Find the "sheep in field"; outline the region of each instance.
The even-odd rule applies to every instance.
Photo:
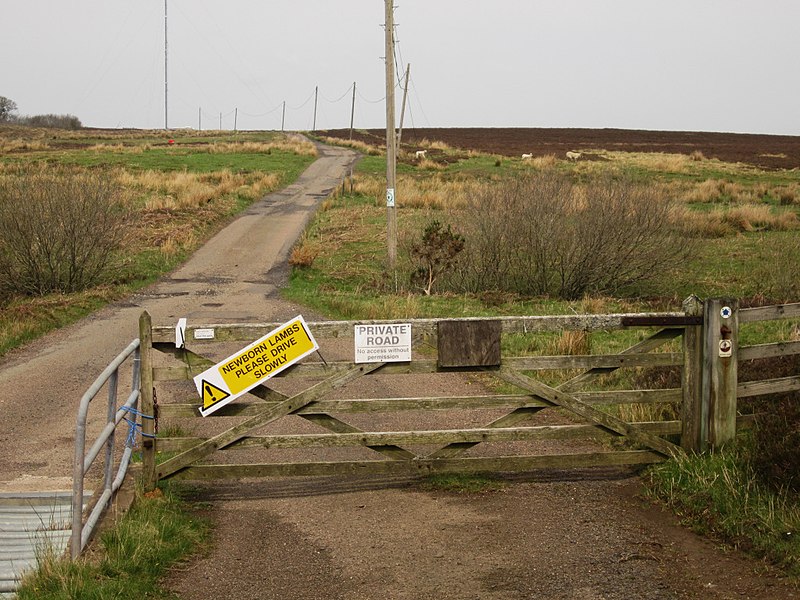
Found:
[[[419,159],[423,159],[426,158],[426,150],[419,150],[415,152],[415,158]]]
[[[566,154],[567,159],[574,161],[576,161],[581,158],[581,153],[577,152],[568,151]]]
[[[521,155],[522,160],[528,160],[532,159],[533,156],[532,153],[525,153],[527,154],[522,154],[522,157]]]

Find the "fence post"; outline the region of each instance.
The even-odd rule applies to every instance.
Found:
[[[152,320],[148,312],[144,310],[139,321],[139,328],[141,367],[140,379],[141,391],[141,412],[147,416],[154,417],[154,397],[152,347]],[[141,479],[143,487],[147,492],[155,487],[155,448],[154,439],[150,436],[154,435],[154,418],[142,418],[142,433],[147,435],[142,435],[142,474]]]
[[[683,353],[684,361],[682,375],[682,397],[681,420],[682,424],[681,447],[688,452],[701,452],[706,448],[708,439],[707,425],[703,418],[703,347],[704,341],[703,327],[699,325],[685,325],[683,337]],[[692,295],[682,303],[686,317],[703,317],[704,303],[696,296]]]
[[[737,401],[736,395],[738,379],[737,361],[738,339],[738,300],[728,298],[708,299],[705,306],[704,319],[705,336],[704,355],[703,392],[704,408],[707,412],[708,434],[708,442],[712,448],[717,448],[734,438],[736,431]]]

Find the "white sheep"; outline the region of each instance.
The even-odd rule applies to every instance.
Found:
[[[577,152],[568,151],[566,154],[567,159],[574,161],[576,161],[581,158],[581,153]]]
[[[415,152],[415,158],[419,159],[423,159],[426,158],[426,150],[419,150]]]
[[[522,160],[528,160],[532,159],[533,155],[532,153],[526,153],[521,155]]]

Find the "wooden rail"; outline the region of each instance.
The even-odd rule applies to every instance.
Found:
[[[740,361],[800,354],[800,341],[737,347],[738,324],[800,317],[800,304],[739,310],[735,299],[698,300],[690,297],[681,313],[497,317],[485,331],[497,331],[499,336],[577,331],[591,332],[636,329],[646,331],[646,338],[615,354],[540,356],[502,356],[498,366],[450,360],[461,344],[439,337],[462,327],[479,327],[486,319],[449,319],[445,328],[441,319],[402,320],[412,326],[413,361],[356,365],[347,361],[324,362],[313,356],[281,373],[278,378],[308,383],[304,390],[286,395],[268,380],[208,417],[232,425],[212,437],[159,437],[151,447],[145,447],[145,473],[150,473],[149,485],[162,478],[198,478],[369,473],[413,474],[445,471],[518,470],[633,464],[661,461],[681,452],[723,443],[752,420],[736,415],[736,398],[800,390],[800,375],[756,382],[737,383],[736,366]],[[223,342],[250,342],[276,329],[281,323],[192,324],[185,329],[186,347],[176,348],[173,326],[152,326],[143,315],[140,337],[143,341],[143,407],[155,412],[153,389],[167,382],[186,382],[215,364],[205,350]],[[432,377],[451,372],[480,373],[482,378],[498,378],[515,391],[422,397],[348,397],[344,389],[361,377],[395,378],[414,373]],[[482,426],[427,428],[387,431],[358,427],[342,419],[352,416],[365,424],[376,413],[402,413],[414,415],[494,411],[491,420]],[[218,453],[292,451],[322,449],[366,448],[375,452],[371,460],[301,461],[239,464],[208,464]],[[682,387],[671,389],[613,389],[607,376],[620,370],[621,369],[680,368]],[[585,443],[587,451],[526,454],[475,456],[466,452],[480,445],[533,443],[534,448],[554,439]],[[610,405],[673,405],[681,418],[661,421],[625,422],[609,412]],[[163,421],[200,417],[194,385],[167,401],[159,395],[158,416]],[[355,325],[386,325],[397,321],[308,322],[309,329],[318,340],[352,339]],[[325,432],[264,434],[260,428],[291,416],[317,425]],[[556,423],[535,421],[542,410],[570,416]],[[436,348],[446,348],[448,361],[440,361]],[[626,438],[626,445],[604,443],[610,438]],[[156,453],[176,453],[157,464]],[[560,372],[561,384],[545,383]],[[724,354],[730,337],[730,355]]]

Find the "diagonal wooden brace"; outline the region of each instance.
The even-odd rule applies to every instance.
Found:
[[[679,447],[658,436],[644,432],[634,425],[597,409],[581,401],[574,396],[546,385],[520,373],[502,368],[495,374],[500,378],[529,392],[546,401],[569,410],[591,421],[600,427],[607,430],[629,438],[650,448],[668,457],[684,455],[684,451]]]
[[[620,352],[622,355],[647,353],[682,334],[681,330],[673,329],[665,329],[659,331],[652,336]],[[618,367],[608,367],[606,368],[594,368],[584,372],[558,386],[559,391],[572,391],[581,384],[614,371]],[[519,408],[488,424],[487,427],[496,428],[511,427],[539,411],[542,408]],[[427,458],[453,458],[475,446],[477,442],[452,443],[430,454]]]
[[[358,378],[382,367],[386,363],[374,363],[370,364],[360,364],[349,370],[335,375],[275,405],[271,405],[258,414],[235,426],[175,456],[156,467],[156,479],[166,478],[213,453],[217,450],[228,446],[246,436],[252,430],[267,424],[291,413],[321,397],[332,390],[337,389]]]

